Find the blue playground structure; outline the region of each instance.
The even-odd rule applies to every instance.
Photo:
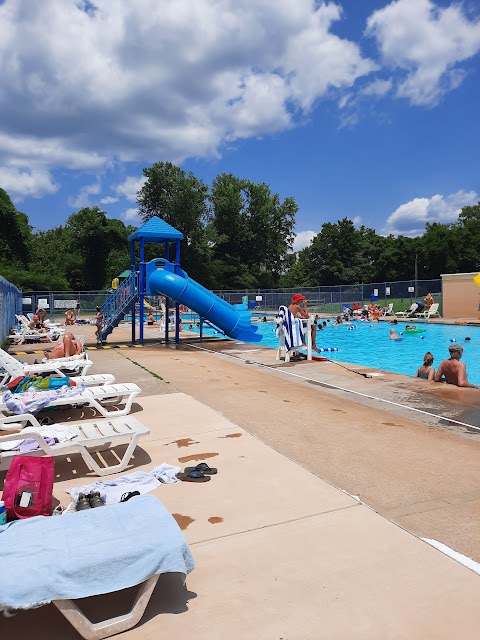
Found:
[[[131,315],[132,327],[132,342],[136,343],[136,318],[137,304],[139,309],[139,342],[144,344],[144,334],[145,296],[158,295],[165,296],[165,316],[165,340],[169,343],[169,309],[172,300],[176,308],[175,343],[179,344],[179,305],[183,304],[198,314],[201,321],[206,320],[213,324],[229,337],[246,342],[259,342],[262,338],[257,333],[257,327],[250,324],[252,315],[247,309],[247,305],[231,305],[189,277],[180,267],[180,241],[184,238],[183,234],[158,217],[153,217],[129,236],[131,261],[130,273],[110,296],[103,305],[104,322],[100,337],[103,342],[124,317]],[[145,243],[165,243],[165,257],[145,263]],[[136,264],[135,242],[139,242],[139,265]],[[170,245],[175,242],[174,262],[170,260]]]

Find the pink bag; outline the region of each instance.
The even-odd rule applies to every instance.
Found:
[[[6,475],[2,497],[7,511],[7,520],[22,519],[41,515],[48,516],[52,515],[52,500],[54,476],[54,457],[41,457],[21,455],[17,455],[13,459]]]

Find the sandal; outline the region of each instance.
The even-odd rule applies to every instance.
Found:
[[[196,471],[194,470],[187,473],[177,473],[176,477],[181,481],[192,482],[206,482],[211,479],[209,475],[205,475],[200,471]]]
[[[213,475],[217,474],[217,470],[218,469],[209,467],[209,465],[205,463],[201,463],[193,467],[186,467],[184,471],[186,472],[184,473],[189,473],[193,471],[198,471],[208,475]]]

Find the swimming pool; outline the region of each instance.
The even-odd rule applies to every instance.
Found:
[[[425,352],[431,351],[435,358],[434,366],[436,369],[442,360],[449,357],[448,347],[453,339],[464,347],[462,361],[466,363],[469,382],[480,385],[480,328],[457,325],[448,325],[416,323],[417,329],[425,329],[424,333],[408,335],[404,332],[401,341],[390,340],[388,336],[392,325],[385,322],[374,323],[360,322],[334,327],[333,320],[321,331],[317,331],[317,347],[337,347],[339,351],[321,354],[332,360],[368,366],[411,376],[422,363]],[[271,322],[257,322],[258,333],[262,335],[261,346],[277,349],[278,341],[275,335],[275,324]],[[404,330],[405,324],[400,323],[394,327],[399,334]],[[204,335],[215,334],[213,330],[204,326]]]

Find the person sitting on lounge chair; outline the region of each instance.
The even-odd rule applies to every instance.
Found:
[[[44,356],[48,359],[54,359],[76,355],[81,355],[83,348],[81,342],[74,337],[72,333],[66,332],[63,337],[63,340],[58,342],[52,351],[45,351]]]
[[[33,317],[32,321],[28,325],[30,329],[35,330],[39,332],[44,333],[48,332],[48,330],[44,325],[40,318],[36,313]]]
[[[292,314],[295,318],[308,319],[309,317],[307,300],[304,295],[298,294],[294,294],[292,300],[292,304],[289,305],[288,309]],[[312,322],[311,331],[312,347],[315,351],[319,352],[316,345],[316,325]]]

